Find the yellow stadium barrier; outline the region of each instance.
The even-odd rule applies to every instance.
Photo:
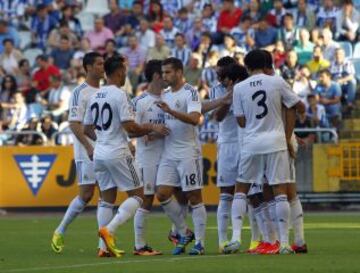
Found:
[[[72,199],[76,196],[78,190],[76,177],[75,164],[73,158],[73,150],[71,146],[57,146],[51,147],[33,146],[31,147],[0,147],[0,207],[4,208],[19,207],[62,207],[67,206]],[[204,166],[204,183],[205,185],[203,193],[205,203],[209,205],[217,205],[219,192],[215,185],[216,181],[216,144],[206,144],[203,146]],[[117,202],[121,202],[124,198],[126,194],[120,193]],[[96,205],[98,197],[97,193],[91,202],[92,205]]]

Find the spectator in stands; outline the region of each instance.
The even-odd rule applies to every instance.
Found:
[[[150,2],[149,15],[149,19],[152,23],[152,28],[156,33],[160,32],[163,28],[163,20],[165,16],[163,6],[159,0],[151,0]]]
[[[300,28],[305,28],[311,30],[315,25],[315,21],[316,21],[314,12],[313,11],[308,5],[306,0],[298,0],[298,4],[297,8],[294,12],[294,21],[296,26]]]
[[[83,33],[83,32],[80,20],[74,16],[74,5],[65,5],[62,9],[62,15],[60,20],[65,22],[67,23],[69,27],[71,32],[75,34],[78,38],[82,37]]]
[[[14,95],[18,90],[17,87],[17,83],[15,78],[11,75],[6,75],[2,80],[0,94],[0,102],[4,102],[7,103],[11,102],[12,99]]]
[[[229,34],[225,34],[224,37],[224,45],[222,49],[220,51],[220,58],[226,56],[234,57],[236,54],[240,53],[244,53],[245,51],[244,49],[238,46],[237,45],[235,38],[231,35]]]
[[[244,14],[241,19],[239,26],[236,27],[232,29],[230,33],[234,38],[236,41],[237,45],[243,49],[244,51],[248,51],[255,46],[255,33],[253,28],[251,28],[251,24],[252,20],[250,16]]]
[[[259,21],[258,28],[255,32],[255,43],[257,47],[261,48],[265,47],[272,46],[274,45],[277,39],[277,30],[269,25],[265,17],[264,17]]]
[[[105,51],[104,56],[103,54],[105,60],[109,58],[114,56],[119,55],[119,54],[116,47],[116,41],[112,39],[108,39],[105,44]]]
[[[312,144],[315,140],[316,137],[314,133],[306,132],[297,132],[295,133],[297,140],[301,146]],[[295,128],[303,128],[305,129],[310,128],[312,127],[312,123],[310,117],[307,116],[305,112],[304,114],[298,115],[295,124]]]
[[[4,38],[3,43],[4,50],[2,54],[0,54],[0,67],[2,67],[7,74],[11,74],[13,75],[17,73],[18,71],[18,63],[23,56],[22,55],[20,51],[14,48],[14,44],[12,40],[10,39],[5,39]]]
[[[214,46],[213,46],[211,34],[207,32],[205,32],[201,34],[201,40],[199,45],[196,51],[202,58],[201,67],[204,67],[208,59],[209,52],[212,51],[216,50]]]
[[[321,47],[323,44],[323,42],[321,34],[322,30],[318,28],[313,28],[315,29],[312,29],[310,33],[311,33],[311,40],[314,45],[319,46]]]
[[[337,82],[341,87],[343,98],[346,103],[349,107],[352,107],[356,94],[356,86],[355,71],[354,67],[352,63],[349,59],[345,59],[345,51],[341,48],[337,48],[335,55],[335,59],[332,63],[330,69],[331,74],[333,80]]]
[[[172,18],[168,17],[165,17],[163,21],[164,25],[163,29],[159,33],[163,36],[166,43],[169,48],[173,48],[175,44],[175,35],[180,31],[175,27],[174,27]]]
[[[308,95],[311,94],[316,85],[315,81],[311,80],[311,75],[310,71],[307,66],[303,66],[299,68],[299,72],[295,74],[294,83],[293,81],[292,87],[293,91],[300,97],[305,104],[306,104],[306,100]]]
[[[329,28],[334,32],[336,32],[336,22],[337,14],[338,10],[336,6],[334,5],[333,0],[324,0],[322,6],[320,6],[318,12],[317,11],[316,25],[321,28]]]
[[[55,122],[59,123],[63,120],[63,116],[65,113],[69,108],[69,101],[71,94],[71,92],[67,86],[66,87],[62,81],[62,80],[61,76],[52,76],[51,79],[51,89],[49,93],[49,96],[47,101],[45,101],[46,111],[53,119]]]
[[[332,60],[335,55],[335,50],[341,46],[336,42],[333,39],[333,35],[330,29],[326,28],[322,31],[323,44],[322,49],[324,58],[328,60]]]
[[[296,7],[297,1],[298,0],[283,0],[283,5],[285,9],[290,10],[294,9]]]
[[[7,21],[1,19],[0,22],[0,54],[3,53],[4,48],[3,47],[3,41],[6,39],[11,39],[14,43],[15,47],[18,48],[20,44],[20,38],[18,33],[16,29],[10,26],[9,25]]]
[[[205,29],[201,18],[197,17],[196,19],[195,17],[194,23],[192,29],[185,34],[186,36],[187,43],[192,50],[192,51],[196,51],[198,48],[200,44],[201,40],[201,36]],[[210,38],[212,36],[211,32],[205,32],[210,34]]]
[[[36,14],[33,18],[31,24],[32,40],[35,45],[40,48],[44,50],[46,49],[48,37],[51,31],[56,27],[58,22],[57,21],[54,17],[49,15],[48,9],[46,5],[44,4],[40,4],[38,5],[37,6],[37,10]]]
[[[155,32],[150,28],[148,20],[145,18],[141,18],[140,20],[139,29],[136,33],[140,45],[146,50],[147,50],[150,48],[155,46]]]
[[[26,59],[22,59],[19,61],[18,68],[19,66],[18,72],[16,75],[16,81],[18,86],[17,90],[25,94],[30,90],[31,86],[31,70],[29,61]]]
[[[73,48],[78,48],[79,46],[79,42],[78,38],[74,32],[70,29],[68,22],[64,21],[60,21],[58,28],[53,29],[50,33],[47,46],[53,49],[59,47],[61,43],[61,37],[63,36],[67,36],[70,40],[70,42]]]
[[[184,66],[187,66],[189,63],[191,57],[192,51],[186,46],[186,42],[185,37],[183,33],[177,33],[175,37],[175,47],[172,49],[171,54],[172,57],[175,57],[181,60]]]
[[[245,16],[250,18],[251,19],[251,23],[252,25],[256,25],[258,21],[262,18],[263,14],[261,10],[261,7],[262,3],[260,3],[260,0],[251,0],[249,4],[249,7],[246,11],[245,9],[243,16],[242,14],[242,18],[245,17]]]
[[[45,134],[48,139],[51,139],[53,135],[53,134],[57,132],[57,128],[58,128],[57,124],[53,122],[50,116],[46,116],[41,119],[41,132]]]
[[[13,26],[18,27],[21,23],[23,20],[24,15],[25,11],[26,1],[25,1],[4,0],[0,1],[0,14],[1,18],[10,22]]]
[[[8,109],[10,113],[9,114],[7,120],[5,120],[4,124],[9,130],[20,131],[22,130],[26,123],[28,118],[27,105],[26,105],[24,97],[21,92],[18,92],[14,93],[13,97],[10,103],[0,103],[0,108],[7,109]]]
[[[297,55],[295,51],[293,50],[292,50],[287,53],[287,54],[285,63],[280,67],[281,75],[283,78],[287,79],[291,79],[291,81],[289,83],[292,85],[298,73],[300,73],[300,66],[298,63],[297,59]]]
[[[197,87],[199,90],[199,88],[201,84],[201,78],[202,70],[200,66],[201,58],[198,54],[194,53],[193,53],[190,58],[189,65],[186,67],[185,68],[184,76],[187,82],[193,86]]]
[[[294,21],[293,16],[291,13],[286,13],[283,18],[283,22],[282,27],[279,28],[278,33],[278,40],[281,40],[284,44],[286,50],[288,50],[292,49],[295,43],[299,38],[299,29],[294,25]]]
[[[313,54],[312,58],[307,64],[307,66],[312,74],[312,76],[315,80],[318,76],[318,72],[321,70],[326,69],[330,67],[330,63],[328,60],[324,59],[321,47],[319,46],[315,46],[313,50]]]
[[[110,13],[106,14],[103,18],[105,27],[106,27],[112,31],[115,36],[119,36],[123,34],[125,24],[126,24],[128,19],[126,15],[122,12],[121,12],[117,2],[117,0],[109,0],[109,5]]]
[[[146,54],[144,50],[139,46],[137,36],[133,35],[129,37],[128,42],[128,47],[125,48],[122,53],[127,59],[128,61],[128,73],[131,84],[132,85],[135,90],[139,82],[139,78],[143,71],[144,67],[144,63],[146,58]]]
[[[353,1],[351,0],[344,0],[342,4],[342,9],[341,9],[337,12],[336,23],[336,29],[337,31],[335,37],[339,40],[344,41],[348,41],[352,42],[356,39],[356,35],[357,31],[359,28],[360,16],[359,11],[356,10],[353,5]]]
[[[69,69],[71,65],[71,61],[73,57],[74,53],[74,50],[71,44],[70,39],[66,36],[62,36],[60,42],[59,48],[53,50],[50,55],[52,60],[52,63],[59,68],[65,72],[67,72],[65,70]]]
[[[171,53],[169,48],[165,43],[165,41],[162,35],[160,34],[156,34],[155,39],[155,46],[149,49],[147,56],[147,61],[154,59],[163,60],[169,57]]]
[[[235,27],[239,24],[242,13],[243,13],[241,9],[236,7],[234,3],[234,0],[224,0],[222,9],[221,11],[218,19],[217,30],[223,34],[230,33],[231,29]]]
[[[143,16],[143,6],[141,1],[134,1],[132,7],[131,13],[127,20],[127,22],[131,25],[132,29],[136,29],[138,27],[140,20]]]
[[[205,67],[202,71],[201,78],[203,90],[205,90],[206,94],[208,94],[210,90],[211,87],[216,83],[217,83],[217,77],[216,68],[217,62],[219,58],[219,53],[216,51],[210,51],[208,55],[208,59],[206,63]]]
[[[203,30],[200,32],[205,31],[212,33],[215,33],[217,30],[217,19],[216,14],[211,3],[206,3],[208,4],[205,4],[202,10],[202,20]]]
[[[50,89],[50,77],[54,75],[55,76],[60,75],[60,71],[58,67],[49,63],[48,56],[44,55],[40,55],[36,58],[36,62],[38,66],[38,70],[33,74],[33,78],[34,84],[37,90],[40,91],[41,95],[46,98],[48,96],[48,92]]]
[[[82,60],[85,54],[91,51],[91,48],[89,39],[85,37],[83,37],[80,42],[80,48],[74,53],[72,61],[72,67],[79,70],[80,69],[82,68]]]
[[[287,54],[283,43],[281,40],[278,40],[275,44],[274,48],[272,52],[274,63],[275,68],[277,69],[281,67],[284,63],[286,59]]]
[[[174,22],[175,27],[182,33],[184,34],[191,29],[192,25],[192,21],[189,17],[188,11],[186,7],[181,7],[183,8],[179,9],[177,18]]]
[[[311,60],[314,47],[314,45],[310,40],[310,34],[308,30],[304,28],[302,28],[299,33],[299,40],[296,41],[294,47],[295,52],[297,53],[298,59],[299,64],[303,65],[307,63]]]
[[[283,17],[284,17],[286,13],[286,9],[284,8],[282,0],[274,0],[273,2],[274,8],[271,10],[270,11],[267,16],[267,19],[270,24],[275,27],[279,27],[282,25]]]
[[[315,89],[315,94],[317,94],[319,98],[319,103],[323,105],[326,111],[327,117],[333,127],[338,128],[341,117],[341,98],[342,94],[340,85],[332,80],[330,71],[327,69],[320,71],[319,76],[319,83]]]
[[[16,137],[15,144],[20,146],[27,145],[40,145],[44,144],[42,138],[37,134],[28,134],[24,135],[20,135]],[[29,131],[33,131],[38,132],[40,124],[38,118],[34,117],[29,120],[21,131],[25,132]]]
[[[104,52],[105,44],[106,40],[110,39],[114,39],[114,35],[111,30],[104,26],[104,22],[102,18],[97,18],[94,23],[94,30],[88,32],[85,36],[85,37],[89,39],[90,43],[91,49],[96,50],[102,53]]]
[[[310,118],[311,126],[312,127],[320,127],[325,128],[329,127],[329,123],[327,118],[326,113],[325,107],[318,102],[317,97],[313,94],[309,94],[307,97],[307,102],[306,115]]]

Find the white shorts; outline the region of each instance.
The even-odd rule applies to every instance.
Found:
[[[287,150],[285,150],[267,154],[257,154],[241,153],[239,168],[239,174],[236,182],[249,183],[255,183],[259,181],[263,181],[264,175],[267,179],[269,185],[273,185],[287,183],[291,182],[290,165],[290,159],[289,154]]]
[[[237,142],[235,143],[224,143],[218,144],[217,163],[217,187],[227,187],[234,186],[236,182],[237,174],[238,176],[239,153],[239,146]]]
[[[295,183],[296,181],[296,172],[295,159],[290,157],[290,180],[287,182],[291,183]]]
[[[198,158],[191,159],[173,160],[166,159],[162,159],[159,166],[157,175],[156,186],[165,185],[175,187],[181,187],[183,191],[191,191],[203,188],[203,179],[202,177],[203,173],[202,160]]]
[[[262,184],[256,183],[252,183],[250,187],[249,191],[247,195],[249,196],[261,193],[263,192],[263,188]]]
[[[94,170],[94,162],[92,161],[77,161],[75,163],[76,165],[76,169],[78,181],[78,185],[92,185],[96,184],[96,178]]]
[[[129,155],[125,155],[124,157],[106,160],[95,159],[95,172],[96,176],[99,186],[100,190],[103,191],[116,187],[120,191],[129,191],[143,186],[139,174],[138,168],[134,160],[133,156]]]
[[[144,194],[147,195],[154,195],[155,193],[156,183],[156,179],[158,168],[159,167],[158,162],[153,163],[155,164],[147,163],[149,164],[144,164],[138,163],[140,174],[140,176],[144,186]]]

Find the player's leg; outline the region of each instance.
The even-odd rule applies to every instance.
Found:
[[[67,209],[59,225],[56,229],[53,235],[51,245],[54,252],[58,253],[62,252],[64,245],[64,236],[67,228],[74,219],[83,211],[87,204],[92,198],[94,193],[95,185],[96,182],[94,170],[93,163],[89,162],[76,162],[76,166],[78,178],[79,186],[79,194],[72,200]]]
[[[223,250],[224,246],[228,243],[228,234],[227,236],[229,220],[231,217],[231,208],[233,200],[235,186],[231,186],[229,187],[220,187],[220,193],[219,202],[217,210],[217,222],[218,232],[219,252],[223,254]]]
[[[141,166],[140,170],[141,176],[144,186],[144,192],[143,203],[141,207],[136,212],[134,218],[134,224],[135,242],[134,253],[135,255],[148,256],[161,255],[162,253],[158,251],[154,250],[146,243],[147,219],[149,215],[152,208],[154,198],[155,190],[155,185],[157,166],[153,165],[154,166]]]
[[[248,196],[248,207],[247,205],[248,216],[251,233],[251,238],[250,245],[248,251],[250,253],[252,253],[258,246],[261,242],[261,233],[257,222],[256,219],[254,211],[254,208]]]
[[[279,254],[288,254],[293,252],[289,245],[289,231],[290,209],[290,205],[288,200],[287,189],[287,184],[291,179],[289,164],[290,164],[288,150],[283,151],[275,152],[266,155],[266,176],[268,180],[270,186],[272,187],[275,198],[276,206],[276,213],[278,226],[280,245]]]
[[[273,191],[272,189],[267,182],[263,184],[264,208],[262,212],[263,216],[267,223],[266,226],[267,226],[271,242],[271,243],[275,243],[279,238],[278,233],[278,227],[276,219],[276,210],[274,214],[274,209],[275,201]]]

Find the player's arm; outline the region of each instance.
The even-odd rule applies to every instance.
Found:
[[[88,124],[84,125],[84,134],[91,139],[91,140],[96,141],[95,126],[91,124]]]
[[[132,120],[128,120],[130,121],[126,121],[122,122],[122,125],[126,132],[133,137],[141,137],[149,134],[152,132],[154,132],[164,136],[169,135],[170,131],[165,125],[161,124],[155,124],[149,123],[141,124],[141,125]]]
[[[281,78],[280,77],[281,81],[280,91],[282,98],[282,102],[285,106],[287,109],[294,108],[298,114],[304,114],[306,110],[305,104],[301,101],[299,96],[294,92],[293,91],[290,86],[286,81]]]
[[[236,117],[238,125],[242,128],[245,128],[246,124],[246,121],[245,116],[238,116],[240,117]]]
[[[234,114],[236,118],[238,124],[241,128],[245,128],[246,124],[246,120],[243,107],[241,100],[241,94],[240,90],[242,89],[237,88],[239,89],[235,89],[233,93],[233,104]]]
[[[69,124],[70,129],[78,140],[83,146],[86,150],[89,156],[93,153],[93,147],[88,140],[84,132],[84,128],[83,124],[79,121],[70,121]]]
[[[290,108],[285,108],[285,130],[286,140],[289,152],[291,157],[294,158],[295,158],[296,154],[292,145],[291,140],[294,131],[296,119],[296,108],[294,107]]]
[[[194,126],[196,126],[200,123],[201,117],[201,113],[197,112],[183,113],[185,112],[179,112],[172,109],[164,102],[162,101],[160,101],[156,103],[158,107],[159,107],[165,112],[171,115],[177,119],[185,123],[190,124]]]

